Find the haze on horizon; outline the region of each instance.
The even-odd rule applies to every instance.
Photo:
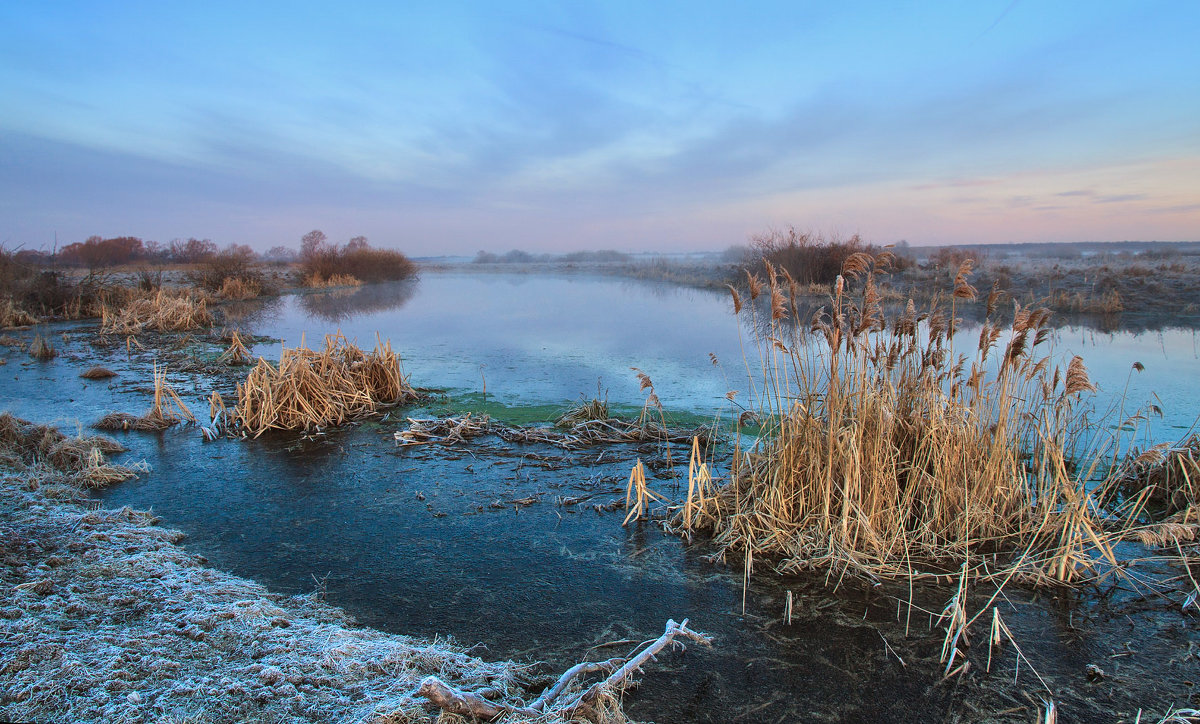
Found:
[[[683,3],[356,3],[349,10],[318,3],[90,3],[49,1],[0,5],[0,244],[39,248],[100,236],[132,235],[161,241],[192,236],[268,249],[319,227],[339,242],[357,234],[416,255],[521,248],[533,251],[723,249],[773,225],[917,244],[1199,239],[1200,224],[1200,4],[1192,2],[1033,3],[1010,0],[934,4],[753,2],[735,9]]]

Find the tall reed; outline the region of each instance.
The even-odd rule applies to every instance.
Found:
[[[686,522],[712,530],[719,545],[746,553],[780,557],[784,568],[845,567],[873,575],[915,573],[914,565],[933,575],[952,572],[965,562],[982,571],[987,554],[1006,553],[1013,569],[1034,579],[1070,582],[1094,574],[1100,560],[1115,562],[1086,482],[1097,472],[1096,464],[1079,468],[1071,458],[1081,449],[1085,419],[1078,397],[1094,389],[1078,356],[1061,370],[1048,349],[1048,311],[1017,307],[1008,326],[994,322],[999,293],[988,295],[988,319],[967,352],[959,352],[957,306],[977,298],[969,281],[971,262],[961,263],[948,302],[935,301],[922,313],[911,303],[890,321],[885,318],[875,277],[891,260],[884,254],[855,253],[846,259],[826,307],[803,319],[795,279],[766,262],[766,279],[748,278],[752,299],[765,294],[759,336],[758,405],[764,433],[756,447],[735,455],[728,483],[709,496],[686,502]],[[757,304],[738,314],[760,315]]]

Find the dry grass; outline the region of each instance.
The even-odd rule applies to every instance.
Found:
[[[625,505],[627,513],[622,525],[626,525],[632,520],[641,520],[649,514],[649,507],[652,501],[665,502],[664,498],[648,488],[645,477],[644,464],[638,459],[631,471],[626,492]]]
[[[89,368],[80,374],[80,378],[96,380],[107,379],[117,376],[116,372],[101,366],[94,366]]]
[[[231,277],[224,280],[218,292],[220,297],[230,300],[243,300],[257,298],[262,292],[262,286],[257,280],[238,277]]]
[[[480,436],[493,435],[509,443],[550,445],[566,450],[576,450],[598,445],[654,443],[668,443],[688,444],[695,440],[702,440],[705,446],[713,444],[717,436],[712,427],[682,430],[671,429],[650,421],[630,421],[613,418],[583,420],[564,430],[533,426],[513,426],[491,420],[487,415],[474,416],[469,413],[465,415],[420,419],[408,418],[409,429],[394,433],[395,441],[402,446],[433,444],[459,444]]]
[[[206,296],[193,290],[177,292],[161,290],[151,296],[139,298],[120,306],[104,305],[101,311],[101,332],[106,334],[135,335],[147,330],[162,332],[186,331],[212,325],[213,319],[207,308],[208,301]]]
[[[1200,433],[1193,433],[1190,437],[1175,444],[1163,443],[1142,452],[1135,451],[1125,458],[1114,473],[1119,489],[1129,497],[1143,496],[1147,505],[1162,509],[1168,514],[1184,513],[1186,519],[1200,519]]]
[[[1052,365],[1046,310],[1018,308],[1006,329],[989,320],[965,353],[958,352],[956,306],[974,299],[969,260],[959,267],[948,306],[935,302],[921,314],[912,303],[894,319],[885,322],[875,281],[875,266],[888,260],[857,252],[847,259],[830,296],[830,306],[808,319],[799,319],[794,280],[767,264],[767,280],[750,279],[750,298],[764,295],[759,413],[765,434],[755,449],[735,455],[729,482],[708,499],[687,501],[697,527],[710,528],[722,548],[782,558],[785,570],[815,567],[848,568],[869,575],[913,575],[918,567],[930,575],[942,575],[965,564],[979,574],[1000,575],[989,554],[1004,553],[1010,565],[1005,574],[1017,573],[1032,581],[1075,582],[1098,575],[1103,564],[1117,565],[1111,549],[1118,533],[1104,531],[1094,496],[1085,485],[1099,464],[1072,465],[1086,418],[1078,409],[1079,394],[1092,389],[1081,359],[1075,358],[1065,371]],[[745,314],[760,315],[758,305],[747,305]],[[846,280],[857,281],[860,289],[852,295]]]
[[[29,353],[31,357],[40,361],[47,361],[54,358],[58,354],[48,337],[38,334],[35,337],[29,347]]]
[[[154,396],[151,409],[140,417],[125,413],[109,413],[94,424],[97,429],[115,431],[161,431],[185,421],[195,423],[196,419],[179,396],[167,383],[165,370],[161,369],[156,366],[154,370]]]
[[[399,356],[393,352],[389,343],[378,343],[372,352],[365,352],[339,335],[326,336],[324,349],[318,353],[303,346],[282,349],[278,366],[261,358],[238,389],[238,401],[233,415],[234,423],[245,432],[256,436],[269,429],[292,430],[308,430],[337,425],[372,414],[382,407],[416,400],[418,396],[402,374]]]
[[[569,409],[556,419],[554,423],[556,427],[573,427],[581,422],[610,420],[607,393],[602,400],[598,391],[597,397],[591,400],[583,401]]]
[[[11,328],[31,326],[38,323],[38,319],[23,309],[18,307],[11,298],[0,299],[0,328]]]
[[[315,273],[304,278],[302,285],[313,288],[326,288],[349,287],[361,286],[363,282],[352,275],[340,273],[333,274],[326,277]]]

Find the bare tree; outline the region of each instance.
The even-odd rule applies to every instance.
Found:
[[[313,230],[303,236],[301,240],[300,255],[302,259],[311,259],[316,257],[326,250],[328,243],[328,238],[325,233],[319,230]]]

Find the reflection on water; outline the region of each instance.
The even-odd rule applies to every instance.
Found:
[[[666,409],[708,416],[730,412],[725,393],[736,389],[738,403],[751,405],[749,367],[759,378],[762,363],[754,343],[754,321],[770,316],[745,310],[735,318],[728,292],[603,277],[504,274],[426,273],[417,286],[364,287],[345,296],[322,294],[285,297],[252,324],[252,332],[299,344],[302,335],[313,341],[339,329],[363,345],[373,345],[377,332],[399,352],[414,385],[447,388],[456,396],[487,391],[488,399],[507,405],[560,405],[595,395],[598,380],[613,404],[638,407],[646,400],[631,366],[647,371]],[[1105,332],[1086,325],[1071,324],[1056,329],[1053,346],[1063,365],[1073,353],[1081,355],[1100,391],[1095,400],[1097,410],[1131,413],[1147,403],[1159,404],[1165,417],[1148,420],[1142,431],[1156,440],[1176,440],[1200,415],[1200,400],[1192,393],[1190,381],[1200,377],[1196,330],[1175,328],[1141,333],[1130,331]],[[979,325],[966,320],[956,336],[956,349],[973,356]],[[255,353],[277,357],[277,345],[259,345]],[[1134,361],[1146,366],[1141,374],[1132,372]],[[978,306],[958,305],[957,316]]]
[[[419,279],[407,281],[366,285],[306,294],[298,297],[300,307],[306,311],[310,318],[331,323],[340,323],[355,315],[396,310],[402,307],[412,298],[418,287]]]
[[[232,301],[226,303],[221,306],[221,312],[225,326],[230,328],[239,327],[251,327],[268,324],[271,320],[277,318],[284,305],[284,299],[280,297],[267,297],[259,299]]]
[[[298,344],[302,338],[315,341],[338,329],[361,345],[373,345],[377,333],[392,343],[414,385],[443,387],[456,394],[487,391],[489,399],[512,405],[564,404],[595,395],[598,380],[614,404],[640,406],[646,397],[630,367],[644,369],[655,382],[656,391],[668,409],[710,414],[722,408],[726,391],[743,386],[745,374],[737,325],[725,294],[666,285],[591,277],[553,277],[526,275],[426,274],[397,307],[369,306],[330,322],[328,311],[340,312],[339,298],[311,295],[285,297],[278,316],[252,328],[251,332]],[[262,345],[254,351],[269,357],[278,355],[277,345]],[[363,288],[363,300],[372,300],[370,288]],[[714,368],[710,351],[723,363]]]

